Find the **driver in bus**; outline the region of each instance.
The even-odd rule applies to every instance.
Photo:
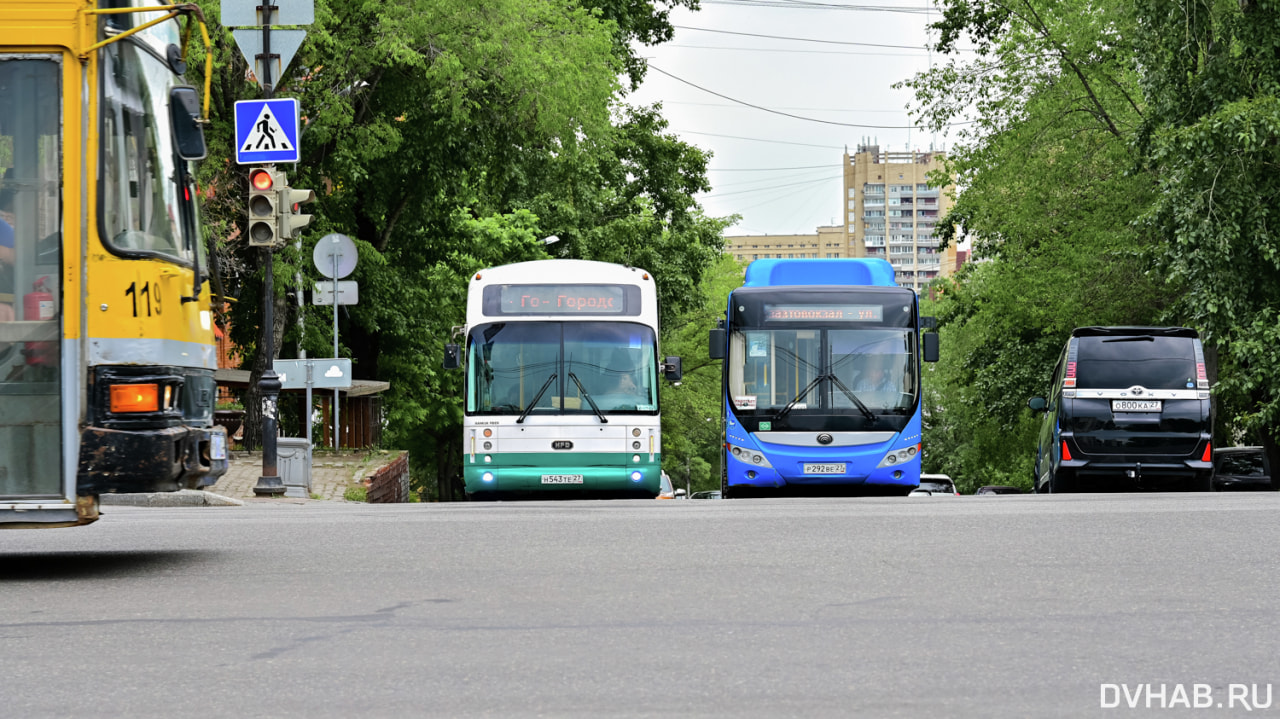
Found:
[[[855,389],[857,391],[882,392],[897,392],[898,388],[888,369],[888,358],[877,356],[871,360],[869,368],[863,377],[859,380]]]

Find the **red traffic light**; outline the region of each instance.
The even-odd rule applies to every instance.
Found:
[[[273,183],[272,173],[264,169],[256,169],[250,173],[250,181],[251,185],[255,190],[262,191],[266,191],[272,189]]]

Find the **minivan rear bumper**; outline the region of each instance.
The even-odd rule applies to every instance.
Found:
[[[1081,451],[1071,435],[1063,433],[1062,437],[1071,453],[1072,460],[1062,460],[1058,470],[1059,476],[1074,478],[1076,483],[1083,486],[1093,485],[1099,488],[1182,486],[1207,482],[1213,471],[1213,461],[1201,461],[1211,440],[1202,436],[1194,453],[1171,455],[1149,454],[1134,455],[1122,454],[1092,454]]]

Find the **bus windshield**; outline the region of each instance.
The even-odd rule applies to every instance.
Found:
[[[790,406],[789,414],[842,414],[863,412],[860,404],[875,414],[898,414],[910,411],[915,405],[917,388],[913,331],[898,328],[852,329],[789,328],[734,331],[730,336],[728,361],[730,401],[737,411],[775,414]]]
[[[468,414],[519,414],[531,409],[535,414],[558,413],[631,412],[652,414],[657,412],[656,336],[650,327],[626,322],[536,322],[484,323],[470,333],[468,346],[467,409]]]

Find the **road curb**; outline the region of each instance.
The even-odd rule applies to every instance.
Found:
[[[220,506],[244,506],[244,501],[200,490],[184,490],[173,492],[101,494],[99,498],[100,504],[106,506],[180,507],[201,506],[215,507]]]

